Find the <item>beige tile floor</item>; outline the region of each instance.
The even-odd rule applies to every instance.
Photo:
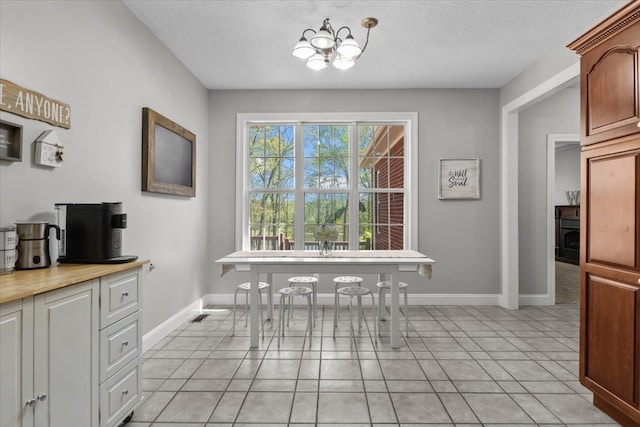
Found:
[[[376,341],[372,335],[371,312],[368,308],[362,334],[354,340],[349,335],[348,312],[342,310],[335,341],[332,336],[333,307],[320,307],[310,346],[305,333],[307,308],[297,307],[279,350],[273,329],[267,321],[265,338],[257,349],[249,349],[248,329],[244,325],[244,317],[239,317],[235,336],[231,336],[231,311],[229,307],[211,307],[210,315],[200,323],[185,323],[144,354],[143,376],[144,400],[126,427],[319,426],[563,426],[614,426],[619,425],[591,404],[591,394],[579,384],[577,377],[579,309],[575,304],[546,307],[525,307],[516,311],[493,306],[410,306],[410,330],[400,349],[390,349],[387,322],[383,322],[382,337]]]

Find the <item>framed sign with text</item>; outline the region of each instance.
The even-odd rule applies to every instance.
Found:
[[[439,159],[439,180],[438,199],[480,199],[480,161],[477,157],[470,159]]]

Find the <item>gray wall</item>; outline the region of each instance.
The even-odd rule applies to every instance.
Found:
[[[128,216],[128,227],[123,233],[123,252],[151,260],[157,268],[147,275],[144,292],[144,332],[148,331],[206,293],[208,268],[207,243],[203,237],[207,222],[208,172],[208,92],[191,74],[138,20],[121,2],[111,1],[40,1],[0,1],[0,77],[68,104],[71,108],[71,129],[67,130],[2,112],[0,118],[23,125],[23,161],[19,163],[0,161],[0,226],[9,226],[17,220],[36,219],[54,220],[54,202],[88,203],[121,201]],[[197,198],[188,198],[141,192],[141,135],[142,109],[147,105],[197,134]],[[65,148],[63,167],[54,169],[35,165],[33,161],[34,140],[46,129],[54,129]]]
[[[547,134],[578,134],[580,125],[579,90],[574,88],[568,88],[524,110],[519,113],[519,162],[518,166],[519,176],[519,198],[518,202],[519,218],[520,294],[546,294],[547,270],[547,219],[554,213],[547,210]]]
[[[413,275],[406,278],[417,285],[411,288],[413,292],[422,293],[467,294],[499,294],[498,128],[498,90],[439,90],[417,89],[407,90],[316,91],[212,91],[209,97],[211,146],[209,161],[210,169],[210,217],[212,226],[209,230],[209,243],[214,259],[235,250],[235,215],[236,113],[341,111],[368,112],[417,111],[419,123],[419,207],[419,250],[437,260],[432,280],[427,280]],[[481,199],[470,201],[440,201],[437,197],[437,160],[445,157],[481,158]],[[211,273],[213,293],[229,293],[238,282],[249,278],[238,273],[228,274],[220,278],[220,266],[214,266]],[[319,292],[329,292],[330,288],[322,288]]]
[[[568,205],[568,200],[564,191],[580,190],[580,144],[576,143],[556,149],[555,166],[555,178],[554,205]]]

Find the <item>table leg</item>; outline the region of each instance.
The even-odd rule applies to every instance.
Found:
[[[386,292],[383,290],[382,292],[378,292],[380,296],[380,298],[378,302],[378,318],[381,322],[382,321],[386,320],[386,300],[385,296]],[[379,273],[378,276],[378,282],[382,282],[386,280],[387,280],[387,275],[384,273]]]
[[[400,348],[399,327],[399,283],[398,285],[399,277],[399,273],[397,265],[395,271],[390,275],[391,287],[390,293],[391,305],[391,322],[390,326],[391,344],[392,348]]]
[[[259,275],[256,268],[251,268],[250,279],[250,347],[259,347],[259,319],[258,310],[260,309],[259,302],[259,289],[258,291]]]

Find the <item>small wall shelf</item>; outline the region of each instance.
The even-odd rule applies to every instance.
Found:
[[[16,162],[22,161],[22,127],[23,126],[2,120],[0,120],[0,159]]]

